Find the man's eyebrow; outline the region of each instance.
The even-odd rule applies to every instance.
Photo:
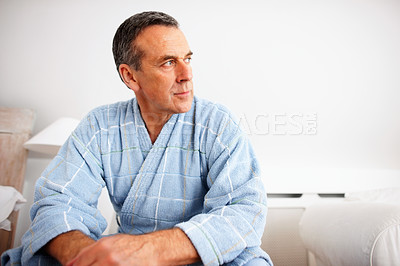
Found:
[[[170,55],[166,55],[162,57],[161,57],[159,61],[165,61],[171,59],[179,59],[177,58],[179,57]],[[185,58],[193,55],[193,53],[194,52],[190,51],[185,55]]]

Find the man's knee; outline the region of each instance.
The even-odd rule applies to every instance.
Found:
[[[269,264],[262,258],[254,258],[247,262],[244,266],[269,266]]]

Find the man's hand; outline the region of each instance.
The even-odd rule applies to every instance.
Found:
[[[134,235],[120,234],[103,238],[96,242],[85,248],[73,259],[65,265],[69,266],[100,265],[178,265],[194,263],[199,260],[199,255],[184,232],[177,228],[165,230],[143,235]]]
[[[103,238],[82,250],[74,259],[67,263],[67,266],[80,265],[158,265],[155,261],[156,257],[155,251],[156,253],[155,247],[152,243],[148,242],[140,234],[139,236],[122,234]]]

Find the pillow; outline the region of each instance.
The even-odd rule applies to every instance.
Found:
[[[311,206],[306,209],[302,216],[299,226],[300,235],[307,250],[313,254],[319,266],[342,265],[368,265],[377,266],[400,265],[400,205],[379,202],[355,201],[348,202],[317,204]]]
[[[11,225],[9,220],[7,220],[8,216],[10,215],[13,210],[16,211],[20,209],[22,204],[26,202],[26,201],[23,197],[15,188],[8,186],[0,186],[0,207],[1,205],[0,212],[0,228],[9,231],[11,230]]]

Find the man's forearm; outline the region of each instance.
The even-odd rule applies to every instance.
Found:
[[[65,265],[69,261],[75,257],[82,249],[94,243],[96,241],[79,231],[71,231],[66,233],[59,235],[53,239],[45,245],[44,250],[50,255],[57,259],[61,264]]]
[[[144,264],[161,265],[179,265],[190,264],[199,261],[200,257],[190,240],[182,230],[177,227],[172,229],[164,230],[142,235],[130,235],[122,234],[103,238],[97,242],[79,231],[73,231],[62,234],[50,241],[44,248],[46,252],[58,260],[65,266],[68,262],[72,265],[91,265],[90,260],[102,263],[110,264],[107,260],[109,255],[113,254],[111,257],[119,262],[126,262],[132,265],[139,265],[143,262]],[[79,256],[77,255],[84,249],[85,249]]]
[[[151,234],[155,239],[157,241],[160,253],[159,260],[160,265],[179,265],[190,264],[201,260],[197,252],[192,243],[185,233],[181,229],[177,228],[172,229],[159,231]]]

